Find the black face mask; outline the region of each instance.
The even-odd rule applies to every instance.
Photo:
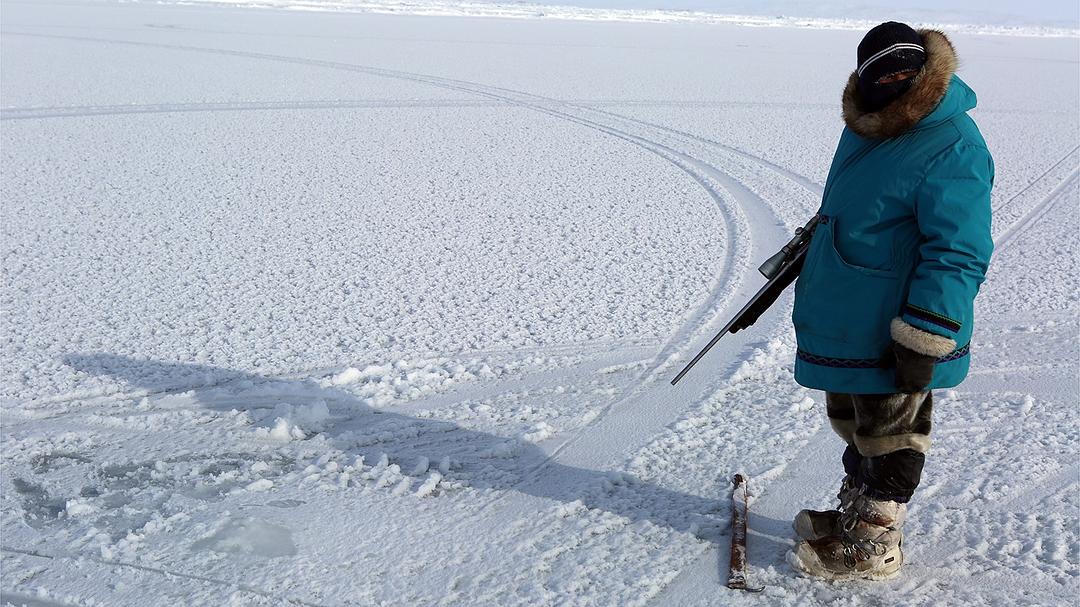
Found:
[[[877,112],[908,91],[913,83],[914,77],[885,84],[875,83],[864,84],[860,79],[858,84],[861,100],[862,109],[867,112]]]

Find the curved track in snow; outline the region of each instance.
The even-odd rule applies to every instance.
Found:
[[[1055,187],[1052,191],[995,238],[995,248],[999,252],[1007,247],[1018,237],[1026,233],[1053,209],[1055,205],[1067,202],[1076,203],[1077,199],[1078,183],[1080,183],[1080,169],[1075,169]]]
[[[748,208],[755,213],[754,224],[758,226],[775,225],[775,221],[766,210],[768,206],[762,199],[722,169],[675,147],[679,142],[706,143],[753,162],[767,170],[812,191],[814,187],[805,180],[765,160],[735,149],[682,132],[609,112],[572,104],[522,91],[463,80],[347,63],[281,55],[186,45],[176,45],[90,37],[14,32],[3,32],[10,35],[63,39],[94,43],[156,48],[239,57],[354,72],[420,83],[479,96],[498,102],[526,108],[603,133],[647,150],[682,170],[707,192],[726,219],[721,236],[727,238],[726,257],[707,299],[689,315],[656,355],[646,371],[635,378],[635,384],[659,370],[674,356],[689,349],[695,334],[714,322],[717,313],[733,306],[735,294],[746,298],[749,293],[736,291],[750,266],[751,250],[739,250],[749,243],[766,244],[767,249],[780,242],[784,235],[781,231],[774,232],[771,238],[741,238],[738,234],[748,235],[750,230],[744,215]],[[175,106],[168,104],[157,111],[170,111]],[[605,408],[604,415],[620,403],[614,403]],[[676,137],[674,144],[666,143],[663,138]],[[637,398],[632,394],[618,402]],[[117,111],[111,105],[106,111]],[[718,358],[722,356],[719,352],[712,355]]]
[[[222,112],[282,110],[339,109],[408,108],[495,107],[504,106],[507,102],[465,100],[440,100],[378,99],[372,100],[338,100],[205,102],[111,105],[56,106],[42,107],[13,107],[0,109],[0,121],[87,117],[92,116],[202,112]]]

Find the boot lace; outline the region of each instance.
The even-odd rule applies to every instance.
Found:
[[[842,531],[840,539],[843,548],[844,562],[848,568],[854,569],[858,563],[867,560],[874,556],[882,556],[888,551],[888,547],[884,542],[876,541],[886,534],[887,530],[874,539],[854,537],[853,531],[861,519],[857,510],[854,506],[854,502],[862,493],[862,489],[856,489],[851,492],[850,499],[847,503],[842,504],[843,511],[841,513],[840,522]]]

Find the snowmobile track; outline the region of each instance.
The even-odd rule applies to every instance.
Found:
[[[1045,197],[1001,233],[995,240],[995,247],[998,252],[1004,249],[1018,237],[1027,232],[1031,227],[1035,225],[1059,202],[1066,199],[1076,202],[1075,195],[1080,178],[1080,168],[1075,169],[1064,179]]]
[[[565,106],[560,101],[520,91],[466,81],[346,63],[225,49],[75,36],[25,33],[6,31],[5,34],[82,41],[95,43],[157,48],[258,59],[355,72],[416,82],[486,97],[543,113],[599,131],[640,147],[661,157],[685,172],[707,192],[719,209],[724,220],[723,233],[730,240],[724,262],[718,273],[719,278],[711,289],[710,300],[684,323],[701,326],[703,314],[727,306],[740,283],[742,273],[734,267],[742,240],[733,237],[740,219],[737,200],[729,206],[720,188],[710,183],[710,176],[723,173],[714,167],[711,175],[706,174],[699,168],[707,163],[657,141],[608,125],[545,105]],[[591,425],[600,421],[612,407],[609,406]],[[659,367],[659,362],[651,366],[653,370]],[[722,302],[715,299],[726,295]],[[645,377],[645,372],[638,379]]]
[[[653,122],[625,116],[612,112],[595,108],[589,108],[596,111],[605,113],[615,118],[640,124],[652,128],[660,130],[709,146],[714,147],[749,160],[785,178],[813,194],[820,196],[824,190],[823,186],[804,176],[772,162],[762,157],[729,145],[704,137]],[[577,106],[587,108],[587,104]]]
[[[6,546],[0,546],[0,552],[51,560],[65,560],[83,561],[88,560],[101,565],[134,569],[168,577],[172,577],[212,584],[275,600],[287,605],[301,605],[307,607],[325,607],[321,604],[309,602],[294,598],[287,598],[271,592],[251,586],[210,577],[191,574],[165,569],[110,559],[79,556],[58,554],[48,554],[30,550]]]
[[[1076,145],[1058,160],[1019,191],[1003,202],[993,207],[992,212],[999,213],[1010,205],[1033,187],[1038,184],[1056,169],[1076,154],[1080,149],[1080,145]],[[1073,164],[1076,164],[1074,160]]]
[[[179,103],[171,103],[132,105],[104,105],[33,107],[16,107],[4,108],[0,114],[0,121],[82,117],[115,115],[202,112],[271,111],[323,109],[431,108],[476,107],[504,107],[508,102],[469,100],[419,100],[395,99],[391,100],[329,100]]]

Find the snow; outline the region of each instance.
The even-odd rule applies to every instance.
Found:
[[[0,602],[13,604],[136,605],[416,604],[593,605],[1071,604],[1080,590],[1079,237],[1077,38],[954,34],[966,79],[980,95],[976,118],[995,156],[995,258],[978,302],[973,371],[964,385],[936,393],[934,444],[905,528],[907,563],[900,579],[874,584],[825,584],[798,576],[786,561],[795,511],[830,506],[840,481],[840,442],[828,429],[822,394],[793,384],[789,295],[749,330],[726,337],[675,389],[669,379],[761,284],[755,268],[815,209],[840,127],[838,101],[861,32],[848,29],[749,27],[728,22],[457,18],[100,1],[3,4],[0,109],[3,368],[0,378]],[[737,593],[725,587],[733,473],[750,477],[749,579],[765,596]]]
[[[923,7],[900,6],[878,0],[878,4],[818,3],[812,6],[790,0],[776,2],[724,3],[719,7],[707,2],[689,2],[690,6],[679,6],[682,2],[644,2],[640,8],[632,8],[634,2],[625,0],[578,1],[552,5],[538,2],[508,2],[496,0],[349,0],[154,0],[165,3],[218,5],[302,11],[322,11],[401,15],[514,19],[542,19],[582,21],[727,24],[751,27],[767,27],[847,29],[864,31],[885,20],[901,20],[925,26],[982,34],[1040,36],[1077,36],[1075,8],[1047,6],[1032,7],[1018,14],[1012,10],[988,10],[986,4],[950,7],[936,2]],[[718,13],[716,8],[741,11],[739,15]]]

